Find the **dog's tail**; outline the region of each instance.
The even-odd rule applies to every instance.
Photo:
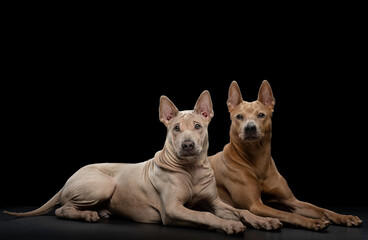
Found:
[[[21,217],[26,217],[42,215],[47,213],[53,209],[56,205],[60,203],[60,201],[62,190],[60,190],[57,194],[52,197],[49,201],[44,204],[44,205],[37,209],[32,211],[20,213],[5,211],[3,211],[3,213],[14,216]]]

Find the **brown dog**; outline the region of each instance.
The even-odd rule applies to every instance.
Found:
[[[233,81],[229,89],[227,104],[232,122],[230,130],[230,142],[224,147],[223,151],[209,158],[210,163],[214,171],[220,198],[225,202],[234,207],[238,208],[247,209],[251,212],[257,215],[278,218],[280,221],[313,230],[321,230],[327,228],[330,223],[348,226],[359,226],[362,222],[358,217],[349,215],[341,215],[326,209],[320,208],[309,203],[303,202],[295,198],[286,181],[279,173],[271,156],[271,118],[275,103],[271,88],[268,82],[264,80],[261,86],[258,95],[258,101],[250,102],[243,101],[239,87],[236,81]],[[263,202],[273,203],[289,211],[283,211],[275,209],[263,204]]]

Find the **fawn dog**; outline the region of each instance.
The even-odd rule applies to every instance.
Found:
[[[329,210],[318,207],[309,203],[300,201],[295,198],[286,181],[280,174],[271,155],[271,119],[275,103],[271,87],[268,81],[264,80],[259,90],[257,101],[249,102],[243,101],[240,89],[236,81],[231,82],[228,94],[227,106],[230,113],[231,122],[230,133],[230,142],[224,147],[223,151],[209,157],[210,164],[214,171],[220,198],[226,203],[234,207],[248,210],[256,215],[277,218],[282,222],[291,224],[296,226],[313,230],[322,230],[328,227],[330,223],[348,226],[358,226],[363,222],[356,216],[338,214]],[[282,207],[283,210],[278,210],[264,204],[264,202],[275,204]]]

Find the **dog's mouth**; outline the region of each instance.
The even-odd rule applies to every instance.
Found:
[[[189,151],[181,150],[178,154],[179,158],[184,159],[194,158],[198,156],[199,154],[200,153],[196,150],[193,150]]]
[[[261,133],[257,131],[258,132],[251,133],[251,134],[244,132],[240,135],[240,138],[244,141],[251,142],[255,142],[260,140],[262,136],[262,134]]]
[[[185,140],[176,145],[176,153],[179,158],[185,160],[192,160],[199,156],[203,148],[197,144],[199,143],[189,139],[187,140]]]
[[[242,139],[245,141],[254,142],[254,141],[258,141],[260,139],[259,136],[255,136],[251,135],[253,136],[246,136]]]
[[[254,142],[259,141],[262,137],[262,133],[257,126],[253,123],[248,123],[244,128],[240,135],[240,138],[244,141],[250,142]]]
[[[201,149],[200,147],[196,147],[196,148],[189,150],[179,149],[177,152],[177,154],[178,158],[179,158],[186,161],[191,162],[195,161],[200,154],[201,153]]]

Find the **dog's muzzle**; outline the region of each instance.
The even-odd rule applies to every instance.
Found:
[[[182,142],[182,149],[185,151],[189,152],[193,150],[195,145],[195,143],[191,140],[186,140]]]
[[[244,128],[244,136],[243,140],[250,140],[250,141],[254,140],[258,140],[260,136],[259,135],[258,129],[256,125],[253,121],[247,122]]]
[[[181,144],[181,148],[178,153],[179,157],[182,158],[186,159],[187,158],[189,159],[194,158],[197,156],[198,156],[200,148],[198,148],[198,147],[194,141],[190,140],[184,140]]]
[[[247,135],[255,135],[257,133],[257,129],[256,125],[252,122],[250,123],[248,123],[245,127],[246,136]]]

